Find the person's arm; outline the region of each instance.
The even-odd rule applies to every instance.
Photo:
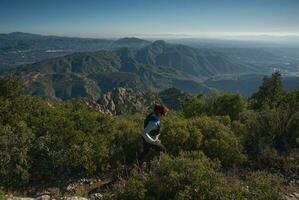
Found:
[[[144,139],[148,142],[152,144],[157,144],[157,142],[159,142],[158,138],[155,138],[155,139],[150,136],[149,133],[153,130],[157,129],[157,125],[154,121],[150,121],[146,127],[144,129],[143,136],[144,134]]]

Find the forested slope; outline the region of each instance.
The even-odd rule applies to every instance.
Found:
[[[37,192],[45,189],[52,191],[50,195],[58,197],[71,195],[88,196],[95,192],[100,192],[104,199],[282,199],[285,192],[290,187],[298,189],[298,180],[299,98],[299,89],[287,92],[282,89],[280,73],[275,73],[270,77],[265,77],[258,91],[248,100],[237,94],[220,93],[200,94],[189,97],[183,101],[179,110],[170,112],[162,121],[161,140],[168,149],[167,153],[152,152],[146,157],[146,166],[138,166],[136,162],[136,154],[141,151],[142,145],[141,135],[143,120],[146,113],[127,114],[112,116],[98,112],[89,107],[84,99],[73,99],[66,101],[45,101],[38,97],[29,96],[22,94],[22,86],[18,78],[7,76],[0,80],[0,183],[3,193],[16,193],[34,197]],[[111,177],[109,184],[96,187],[91,191],[82,186],[69,189],[69,182],[83,178],[102,177]]]

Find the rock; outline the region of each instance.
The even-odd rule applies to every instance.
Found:
[[[296,197],[292,194],[289,194],[289,197],[293,197],[291,198]]]
[[[50,195],[46,194],[36,197],[36,200],[50,200],[51,199]]]
[[[99,193],[95,193],[91,195],[90,194],[90,199],[93,200],[102,200],[103,199],[103,195]]]
[[[64,197],[61,199],[66,200],[88,200],[88,199],[84,197],[71,196],[69,197]]]
[[[153,104],[161,102],[157,94],[154,93],[135,91],[129,88],[123,88],[119,87],[121,88],[115,88],[110,92],[108,92],[100,97],[97,101],[102,112],[114,115],[117,115],[126,113],[130,113],[143,112],[148,110]]]

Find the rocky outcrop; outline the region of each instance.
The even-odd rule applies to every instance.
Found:
[[[100,110],[105,113],[116,115],[127,113],[145,112],[146,111],[153,105],[156,103],[161,103],[161,101],[156,93],[145,92],[135,91],[133,89],[123,88],[119,87],[121,88],[114,88],[112,91],[105,94],[100,97],[97,101],[99,105],[99,110]]]
[[[106,114],[115,115],[125,114],[140,113],[146,112],[153,107],[154,104],[163,104],[167,106],[171,110],[179,110],[181,107],[181,102],[186,98],[190,97],[190,94],[182,91],[176,88],[170,88],[162,91],[158,93],[150,92],[142,92],[131,89],[119,87],[112,90],[108,92],[103,95],[96,101],[86,98],[85,101],[88,106],[92,109],[98,112],[101,112]]]

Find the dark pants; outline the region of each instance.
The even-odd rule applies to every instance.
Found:
[[[150,149],[154,149],[156,151],[160,151],[158,152],[165,150],[162,147],[148,143],[142,136],[143,144],[143,151],[140,155],[139,153],[138,160],[139,164],[142,164],[145,156],[149,153]]]

